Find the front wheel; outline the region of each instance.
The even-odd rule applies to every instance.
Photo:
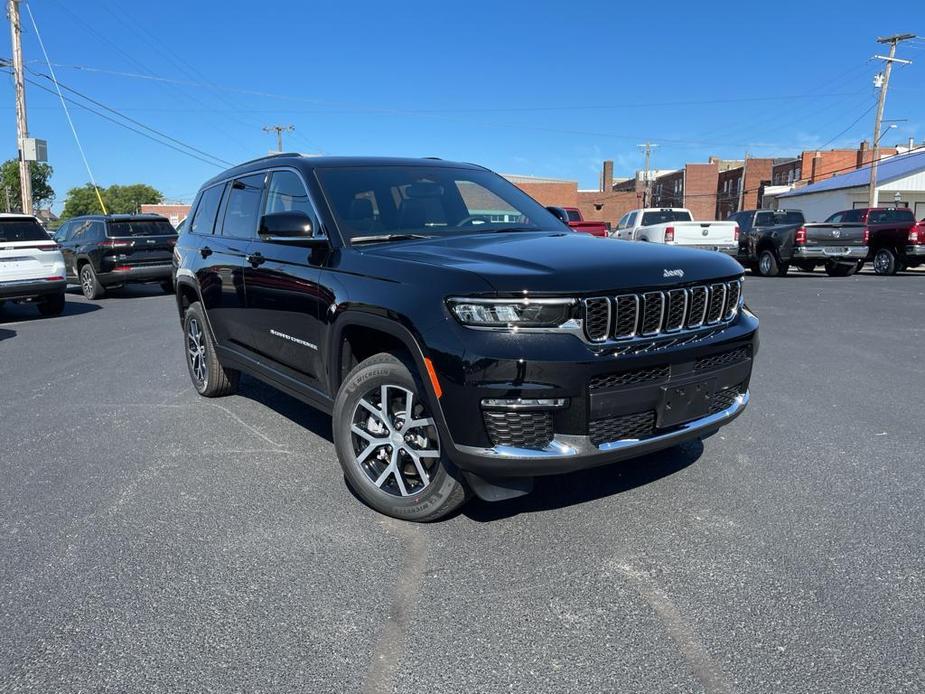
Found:
[[[425,398],[423,385],[402,360],[391,354],[378,354],[358,364],[346,377],[336,397],[333,415],[334,442],[339,461],[349,485],[367,504],[386,515],[405,520],[421,522],[437,520],[453,512],[466,501],[466,487],[450,473],[451,465],[445,458],[438,430]]]

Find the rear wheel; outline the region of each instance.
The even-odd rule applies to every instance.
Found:
[[[832,262],[828,262],[825,266],[825,270],[828,275],[834,277],[845,277],[853,275],[857,272],[858,268],[857,263],[843,264]]]
[[[91,264],[87,263],[80,268],[80,280],[82,292],[87,299],[94,300],[101,298],[105,295],[105,289],[99,281]]]
[[[881,275],[894,275],[897,270],[897,259],[895,254],[891,249],[883,248],[876,251],[873,260],[873,267],[876,274]]]
[[[466,501],[466,487],[450,473],[451,465],[444,456],[438,431],[425,399],[423,385],[404,362],[392,354],[378,354],[360,363],[347,376],[337,395],[333,417],[334,442],[339,460],[350,487],[370,506],[384,514],[405,520],[421,522],[436,520],[450,514]]]
[[[44,316],[59,316],[64,310],[66,301],[64,292],[48,296],[42,299],[37,303],[37,307],[40,314]]]
[[[758,262],[758,272],[761,276],[768,277],[781,277],[786,275],[789,268],[789,264],[780,262],[774,252],[768,248],[759,253]]]
[[[184,337],[186,360],[191,380],[198,393],[206,397],[219,397],[231,394],[236,391],[240,374],[236,370],[224,368],[220,362],[212,339],[207,327],[203,311],[199,302],[195,302],[189,306],[184,317]]]

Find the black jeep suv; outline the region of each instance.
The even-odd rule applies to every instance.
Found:
[[[160,283],[166,292],[174,293],[172,254],[178,235],[166,217],[150,214],[122,215],[115,214],[74,217],[68,220],[59,228],[54,237],[61,249],[65,261],[66,273],[69,280],[79,282],[86,299],[100,299],[108,289],[122,286],[127,283],[150,282]]]
[[[518,188],[483,167],[426,159],[319,158],[282,154],[242,164],[208,181],[197,195],[187,227],[176,246],[177,303],[183,326],[188,369],[197,391],[206,397],[233,393],[242,370],[333,416],[334,445],[348,483],[372,507],[396,517],[418,521],[440,518],[460,506],[470,491],[491,501],[528,493],[534,477],[614,462],[710,435],[740,414],[749,401],[748,385],[757,344],[758,320],[742,303],[742,266],[723,254],[577,235]]]

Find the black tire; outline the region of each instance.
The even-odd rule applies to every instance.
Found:
[[[857,262],[857,268],[856,272],[860,272],[864,267],[866,263],[866,260],[861,260]]]
[[[811,273],[815,271],[815,267],[816,267],[814,263],[796,263],[795,266],[803,272]]]
[[[240,373],[236,370],[223,367],[218,358],[216,350],[206,322],[203,310],[199,302],[195,302],[189,306],[184,316],[183,327],[185,358],[190,376],[194,386],[199,394],[206,397],[220,397],[232,394],[237,390]]]
[[[897,257],[893,250],[886,248],[881,248],[876,251],[873,258],[873,267],[876,274],[881,275],[895,275],[898,268]]]
[[[765,277],[782,277],[786,275],[789,269],[789,264],[780,262],[775,252],[769,249],[765,249],[760,252],[758,257],[757,266],[758,274]]]
[[[832,277],[847,277],[853,275],[857,272],[858,268],[857,263],[844,264],[832,262],[828,262],[825,266],[825,270],[828,275]]]
[[[85,297],[90,300],[96,300],[102,298],[105,294],[105,289],[99,281],[95,272],[91,264],[87,263],[81,267],[79,277],[82,291]]]
[[[175,288],[174,283],[172,278],[168,278],[161,282],[161,287],[163,291],[167,294],[175,294]]]
[[[64,292],[61,293],[48,296],[40,300],[37,304],[38,311],[43,316],[59,316],[64,310],[66,301]]]
[[[394,355],[382,353],[366,359],[351,370],[338,391],[333,410],[333,429],[335,448],[348,484],[368,505],[382,513],[399,519],[418,522],[433,521],[447,516],[466,502],[467,490],[455,468],[443,455],[439,433],[430,416],[423,383],[405,362]],[[432,422],[412,427],[403,419],[410,393],[411,421]],[[415,455],[419,468],[409,451],[429,451],[437,455]],[[387,404],[383,410],[383,389]]]

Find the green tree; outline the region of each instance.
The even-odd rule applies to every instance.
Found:
[[[19,172],[19,161],[11,158],[0,165],[0,183],[4,189],[0,191],[0,209],[7,211],[7,193],[9,196],[9,212],[22,212],[20,179]],[[54,170],[49,164],[41,162],[31,162],[30,168],[32,187],[33,205],[36,209],[48,206],[55,199],[55,193],[49,183]]]
[[[164,196],[157,189],[145,184],[134,184],[124,186],[115,184],[106,188],[100,188],[99,192],[106,207],[106,211],[111,214],[127,214],[137,212],[141,204],[152,204],[162,202]],[[65,199],[65,204],[61,215],[62,219],[88,214],[98,214],[102,212],[96,192],[92,183],[88,183],[83,186],[69,190]]]

